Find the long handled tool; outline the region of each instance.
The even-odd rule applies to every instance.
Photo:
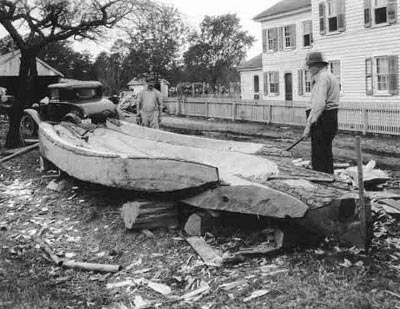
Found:
[[[304,136],[302,137],[296,141],[287,148],[286,147],[286,151],[289,151],[302,141],[304,140]]]

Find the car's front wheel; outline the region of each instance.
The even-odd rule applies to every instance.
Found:
[[[37,138],[38,136],[38,126],[34,119],[33,120],[32,116],[27,113],[24,113],[21,119],[20,125],[20,129],[23,139],[28,139]]]

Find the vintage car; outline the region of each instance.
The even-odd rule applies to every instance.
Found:
[[[108,118],[120,118],[122,114],[118,110],[116,105],[108,99],[103,96],[103,92],[102,83],[95,81],[74,81],[72,82],[59,83],[49,85],[50,93],[50,98],[46,97],[39,102],[32,105],[32,108],[25,110],[21,122],[21,133],[24,138],[33,138],[37,136],[38,126],[38,122],[43,121],[53,122],[68,121],[75,123],[99,123],[104,122]]]

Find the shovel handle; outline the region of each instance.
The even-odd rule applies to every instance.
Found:
[[[304,137],[302,137],[299,139],[287,148],[286,147],[286,151],[289,151],[302,141],[304,140]]]

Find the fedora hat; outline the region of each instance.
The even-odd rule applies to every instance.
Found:
[[[309,66],[314,64],[321,63],[327,65],[328,63],[324,58],[321,52],[316,52],[310,52],[306,57],[306,65]]]

